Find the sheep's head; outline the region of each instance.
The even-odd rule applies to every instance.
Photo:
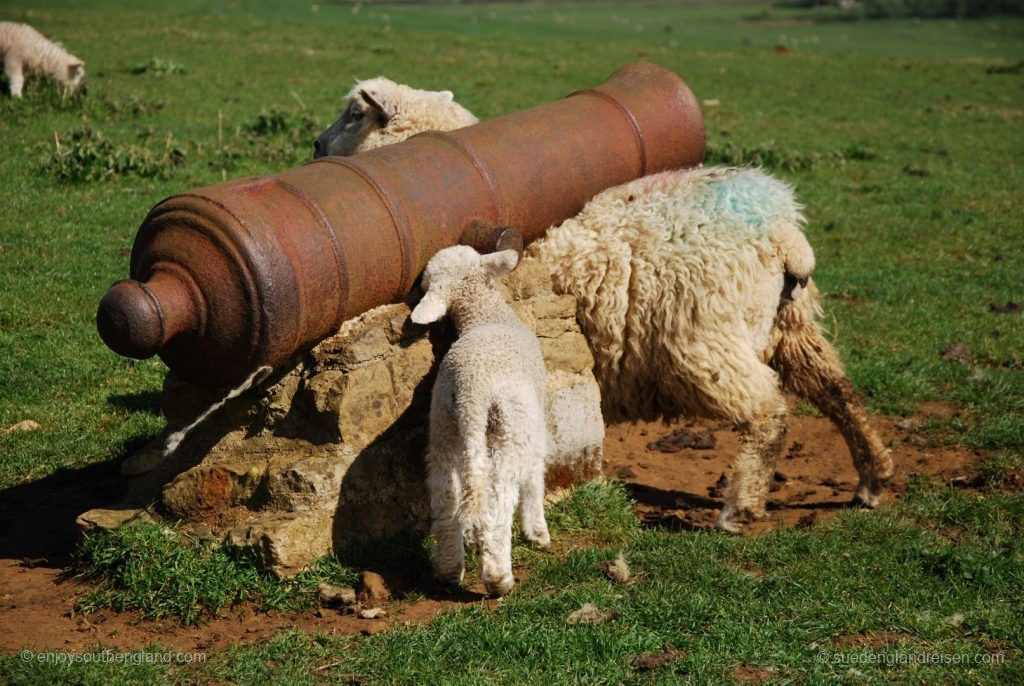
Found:
[[[85,76],[85,70],[84,63],[79,60],[75,60],[66,64],[66,74],[63,82],[65,87],[70,91],[74,91],[78,90]]]
[[[439,320],[446,315],[452,303],[453,296],[459,291],[459,286],[469,282],[474,282],[491,287],[496,279],[515,268],[519,260],[519,256],[515,249],[481,255],[473,247],[459,245],[441,250],[428,262],[421,279],[421,284],[425,294],[411,314],[412,322],[419,324],[428,324]]]
[[[384,128],[395,115],[397,110],[394,99],[388,94],[399,85],[382,77],[358,83],[347,96],[346,105],[336,121],[314,140],[314,159],[330,155],[349,156],[364,149],[362,145],[369,135]]]

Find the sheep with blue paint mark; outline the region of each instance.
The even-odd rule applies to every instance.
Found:
[[[593,352],[604,412],[609,419],[671,418],[685,413],[727,418],[738,429],[741,445],[717,526],[736,533],[749,521],[764,517],[773,466],[784,445],[788,414],[784,389],[809,400],[839,427],[860,477],[853,501],[867,507],[877,507],[894,469],[890,453],[874,431],[834,349],[822,332],[820,296],[811,279],[815,256],[802,231],[804,221],[791,188],[760,170],[717,167],[670,171],[652,175],[604,191],[592,199],[578,215],[549,230],[545,237],[530,246],[527,255],[546,264],[557,290],[577,297],[579,321]],[[363,137],[352,149],[366,150],[419,133],[413,126],[385,141]],[[462,124],[443,127],[447,117],[430,120],[429,130],[449,130]],[[429,107],[432,98],[415,94],[417,113]]]

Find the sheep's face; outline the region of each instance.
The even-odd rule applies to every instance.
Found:
[[[391,117],[379,100],[366,90],[360,90],[355,94],[350,96],[338,119],[327,129],[316,137],[314,144],[314,159],[326,156],[350,156],[359,151],[361,145],[370,134],[386,126]]]
[[[84,63],[80,61],[76,61],[68,64],[66,68],[66,73],[64,81],[65,87],[72,91],[78,90],[85,76],[85,72]]]
[[[430,260],[422,275],[421,284],[425,294],[411,314],[412,322],[420,324],[427,324],[440,320],[448,311],[454,294],[460,285],[467,281],[474,280],[489,286],[499,277],[515,268],[519,260],[518,252],[511,250],[481,255],[470,246],[455,246],[438,251]]]

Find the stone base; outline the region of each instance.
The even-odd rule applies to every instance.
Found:
[[[277,371],[263,386],[229,403],[189,435],[173,455],[163,460],[160,449],[167,434],[185,425],[226,393],[186,385],[169,373],[164,388],[164,412],[168,420],[168,430],[153,443],[126,460],[122,469],[130,477],[127,501],[111,511],[90,511],[79,518],[84,528],[111,528],[133,517],[117,515],[142,507],[213,531],[216,537],[233,545],[253,547],[266,568],[281,576],[292,575],[331,550],[427,528],[429,515],[424,468],[430,393],[436,366],[454,337],[450,328],[440,325],[428,329],[411,323],[407,304],[381,306],[345,323],[339,332]],[[575,299],[553,294],[545,268],[526,260],[502,281],[503,293],[524,322],[539,335],[548,370],[548,422],[554,446],[546,476],[551,493],[600,474],[604,429],[591,354],[575,320]]]

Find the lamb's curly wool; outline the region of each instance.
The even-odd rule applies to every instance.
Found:
[[[314,157],[333,155],[346,156],[404,140],[414,134],[431,130],[446,131],[478,123],[477,118],[453,100],[453,94],[449,91],[437,92],[414,89],[382,77],[359,81],[346,96],[346,103],[338,119],[314,140]]]
[[[3,58],[4,70],[9,82],[11,95],[15,97],[21,97],[25,78],[34,73],[50,74],[66,91],[77,89],[85,75],[84,62],[63,49],[60,45],[49,40],[29,25],[15,22],[0,22],[0,54]]]
[[[739,429],[741,446],[718,526],[735,532],[748,519],[764,516],[772,466],[784,443],[787,411],[782,388],[806,397],[838,426],[849,448],[860,477],[854,500],[871,508],[878,504],[893,467],[890,455],[872,428],[834,350],[817,324],[821,313],[819,293],[810,279],[815,257],[802,231],[803,217],[789,187],[757,169],[709,168],[658,173],[602,192],[575,217],[550,230],[527,253],[544,261],[559,289],[577,296],[579,319],[593,351],[604,411],[611,418],[670,417],[685,411],[729,418]],[[405,126],[401,136],[359,138],[352,149],[364,150],[406,138],[420,130]],[[447,131],[460,126],[450,119],[436,119],[429,128]]]
[[[481,578],[490,593],[500,595],[509,592],[514,584],[511,562],[511,529],[515,510],[521,501],[522,532],[526,538],[544,547],[550,540],[543,510],[545,461],[549,443],[545,417],[546,370],[538,340],[522,323],[494,287],[494,280],[516,266],[519,257],[513,250],[482,256],[470,247],[458,246],[439,251],[429,262],[421,279],[426,293],[412,313],[413,322],[430,323],[450,314],[460,335],[441,361],[432,393],[427,461],[433,532],[435,539],[434,563],[437,576],[444,581],[459,583],[464,573],[464,531],[475,537],[481,558]]]

